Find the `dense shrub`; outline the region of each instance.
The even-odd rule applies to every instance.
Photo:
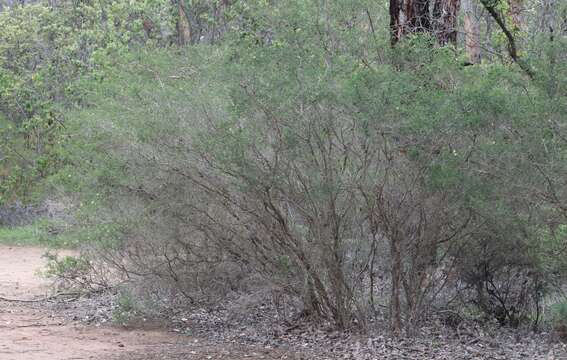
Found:
[[[396,332],[426,319],[436,308],[454,306],[458,309],[472,306],[504,324],[518,325],[539,312],[542,298],[558,276],[565,237],[555,230],[564,228],[566,196],[565,65],[562,48],[549,41],[547,55],[530,62],[541,74],[532,81],[516,69],[497,63],[463,67],[450,47],[434,47],[426,35],[409,37],[392,49],[360,22],[353,22],[351,15],[368,13],[357,4],[328,6],[322,14],[316,3],[300,1],[255,9],[254,18],[219,46],[194,46],[185,50],[159,49],[125,53],[115,68],[108,69],[103,80],[84,89],[89,108],[73,113],[66,125],[66,139],[56,147],[62,156],[62,169],[51,178],[52,183],[76,195],[83,226],[92,230],[89,243],[97,249],[96,256],[134,280],[168,289],[192,303],[212,302],[228,293],[252,291],[259,283],[302,301],[301,314],[329,321],[338,327],[363,326],[373,317],[387,317]],[[369,52],[368,43],[378,46]]]
[[[17,202],[10,205],[0,206],[0,226],[5,227],[10,227],[27,225],[31,224],[37,220],[38,218],[46,213],[46,209],[29,205],[24,205],[18,202]]]

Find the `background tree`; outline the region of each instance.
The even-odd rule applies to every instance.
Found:
[[[472,64],[479,64],[481,61],[481,56],[480,23],[477,8],[474,1],[470,0],[462,0],[462,7],[464,15],[464,26],[465,48],[468,60]]]
[[[399,41],[404,35],[418,33],[428,33],[435,37],[440,45],[451,43],[455,46],[457,39],[457,22],[460,5],[460,0],[435,0],[432,2],[429,0],[391,0],[389,6],[391,34],[391,41],[393,44]]]

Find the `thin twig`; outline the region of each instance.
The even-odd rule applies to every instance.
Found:
[[[59,297],[68,296],[80,297],[82,295],[86,293],[82,292],[63,292],[61,293],[57,293],[53,295],[38,299],[14,299],[2,297],[0,295],[0,301],[9,302],[30,303],[35,303],[49,301],[55,299]]]

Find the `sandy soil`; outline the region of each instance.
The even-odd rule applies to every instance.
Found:
[[[78,321],[68,320],[79,314],[98,303],[77,301],[53,304],[44,302],[19,302],[0,300],[0,360],[70,360],[89,359],[112,360],[252,360],[262,359],[269,360],[282,359],[327,360],[332,358],[351,359],[388,359],[392,360],[409,359],[469,360],[473,359],[532,360],[567,360],[567,344],[551,344],[544,335],[529,334],[520,339],[513,333],[504,333],[498,336],[483,334],[460,338],[451,337],[447,338],[432,335],[417,339],[392,339],[381,337],[353,342],[348,337],[343,340],[333,336],[319,338],[325,345],[310,349],[302,345],[305,339],[300,333],[295,340],[295,349],[301,349],[302,353],[287,351],[280,345],[270,348],[262,346],[238,345],[239,340],[216,334],[197,338],[178,334],[152,324],[143,323],[144,328],[87,325]],[[42,256],[46,250],[36,248],[0,247],[0,298],[25,300],[42,299],[49,293],[49,284],[38,275],[38,271],[46,263]],[[259,329],[251,328],[242,331],[250,335]],[[57,301],[70,301],[59,297]],[[70,314],[64,309],[74,309]]]
[[[37,360],[120,359],[127,360],[188,359],[302,359],[302,356],[285,352],[232,344],[223,345],[191,338],[163,330],[128,330],[118,327],[86,326],[79,323],[67,320],[60,315],[51,311],[41,303],[13,302],[0,300],[0,360]],[[49,291],[47,282],[39,276],[38,272],[46,261],[42,257],[46,250],[37,248],[0,247],[0,297],[14,299],[32,300],[44,297]]]

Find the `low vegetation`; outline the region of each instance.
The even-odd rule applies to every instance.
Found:
[[[567,37],[564,5],[528,0],[534,11],[518,21],[512,10],[513,0],[480,1],[471,8],[490,14],[482,28],[487,38],[481,62],[468,38],[457,41],[455,23],[431,13],[432,25],[411,27],[411,18],[399,17],[381,1],[183,2],[140,1],[134,9],[121,0],[106,2],[39,4],[15,7],[0,13],[0,35],[7,41],[0,49],[0,94],[11,94],[0,101],[0,135],[7,139],[0,168],[1,200],[6,207],[17,199],[40,205],[47,200],[66,204],[64,214],[23,225],[0,228],[0,243],[70,246],[82,249],[82,258],[51,259],[50,274],[81,288],[108,286],[107,271],[126,285],[114,315],[116,322],[126,322],[149,302],[157,307],[209,307],[229,299],[255,298],[258,304],[270,301],[286,323],[305,320],[341,329],[368,331],[387,327],[395,334],[415,335],[420,327],[435,318],[451,328],[470,320],[512,328],[555,329],[558,337],[567,336],[567,313],[561,290],[567,281],[567,191]],[[438,0],[434,8],[454,3]]]
[[[0,228],[0,244],[7,245],[16,245],[20,246],[31,245],[36,245],[40,244],[41,231],[38,225],[29,225],[27,226],[23,226],[12,228]]]

